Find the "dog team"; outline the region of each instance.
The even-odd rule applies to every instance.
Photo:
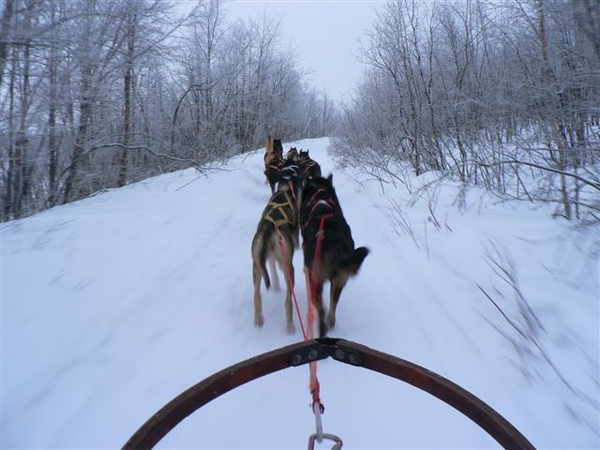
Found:
[[[324,336],[336,323],[336,310],[342,290],[350,277],[357,274],[362,263],[369,251],[366,247],[355,247],[350,228],[345,219],[333,185],[331,173],[326,179],[322,177],[320,165],[309,156],[309,152],[291,147],[284,158],[281,140],[268,136],[264,158],[266,178],[272,194],[261,216],[251,247],[253,266],[255,325],[261,327],[264,323],[261,292],[261,279],[268,290],[272,284],[277,291],[280,287],[276,264],[282,269],[286,283],[285,311],[287,331],[294,332],[292,295],[295,281],[293,262],[294,251],[299,247],[299,233],[302,233],[302,246],[308,294],[317,312],[319,338]],[[330,301],[327,315],[323,301],[323,286],[326,281],[330,281]]]

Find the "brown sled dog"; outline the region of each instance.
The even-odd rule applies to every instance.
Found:
[[[350,277],[357,274],[362,262],[370,251],[365,247],[356,248],[351,234],[351,230],[344,217],[332,183],[332,174],[328,178],[316,177],[306,180],[303,188],[300,212],[300,223],[303,240],[304,265],[308,283],[307,289],[318,314],[319,336],[324,337],[329,329],[334,327],[336,320],[336,310],[342,290]],[[330,300],[329,311],[326,321],[322,295],[324,282],[330,280]]]
[[[255,314],[254,319],[255,325],[261,327],[264,323],[264,318],[262,310],[262,299],[260,289],[261,279],[264,279],[265,288],[270,289],[270,278],[266,266],[268,259],[273,280],[274,289],[279,290],[279,281],[276,266],[276,261],[284,272],[284,277],[287,286],[285,304],[287,330],[292,333],[295,329],[292,317],[293,310],[292,299],[292,293],[294,282],[293,253],[298,246],[299,240],[297,198],[301,183],[299,167],[289,164],[282,167],[280,179],[277,190],[271,197],[269,202],[263,212],[253,239],[251,249],[253,264],[254,304]]]
[[[297,164],[299,160],[299,156],[298,151],[296,147],[291,147],[286,154],[285,160],[288,161],[292,161],[296,164]]]
[[[284,162],[283,157],[283,148],[280,139],[273,139],[270,135],[267,137],[266,150],[264,157],[266,182],[270,185],[272,195],[275,193],[277,184],[279,180],[281,168]]]

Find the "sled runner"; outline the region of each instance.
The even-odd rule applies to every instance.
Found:
[[[207,403],[227,392],[255,379],[280,370],[315,362],[330,357],[337,361],[358,367],[362,367],[400,380],[412,385],[438,398],[462,413],[482,428],[503,447],[509,449],[534,449],[533,445],[512,425],[503,417],[480,399],[456,384],[437,374],[413,363],[350,341],[334,338],[320,338],[286,346],[249,359],[229,367],[209,377],[190,388],[168,403],[146,422],[129,440],[124,446],[123,450],[136,450],[152,448],[178,424],[189,415]],[[328,433],[319,436],[313,435],[309,437],[309,449],[314,444],[315,438],[335,441],[334,448],[341,448],[342,440]]]

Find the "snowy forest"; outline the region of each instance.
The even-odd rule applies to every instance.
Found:
[[[231,156],[262,147],[268,133],[287,141],[332,136],[332,151],[343,163],[355,165],[385,183],[403,183],[403,169],[418,174],[435,171],[442,177],[487,187],[501,197],[556,204],[555,213],[570,220],[597,222],[600,216],[600,7],[597,0],[438,1],[396,0],[382,4],[372,28],[362,37],[356,55],[364,65],[363,77],[350,98],[340,104],[310,86],[293,50],[282,44],[279,18],[265,14],[260,18],[229,21],[225,0],[198,1],[189,15],[182,17],[176,2],[157,0],[3,0],[0,36],[1,153],[0,194],[2,221],[9,221],[155,175],[190,167],[202,169]]]

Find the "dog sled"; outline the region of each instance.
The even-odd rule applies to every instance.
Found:
[[[351,366],[365,368],[407,383],[436,397],[460,412],[480,427],[503,447],[509,449],[532,449],[536,448],[516,428],[497,412],[477,397],[453,382],[427,369],[402,359],[347,340],[325,337],[290,345],[251,358],[220,371],[193,386],[172,400],[151,417],[129,440],[124,446],[123,450],[138,450],[152,448],[178,424],[196,410],[218,397],[246,383],[277,371],[316,362],[330,357],[337,361]],[[317,432],[309,437],[308,446],[309,450],[313,448],[315,441],[320,442],[327,440],[334,442],[332,449],[339,450],[342,446],[342,440],[334,435],[323,433],[317,416]],[[318,407],[314,414],[319,415]]]

